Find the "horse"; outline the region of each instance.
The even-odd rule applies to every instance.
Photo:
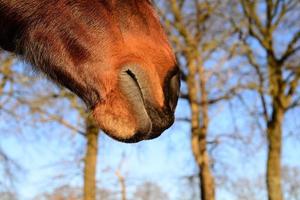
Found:
[[[55,83],[68,89],[82,99],[92,114],[99,127],[108,135],[116,140],[129,143],[156,138],[174,123],[174,113],[178,100],[180,84],[179,71],[174,53],[161,24],[152,1],[146,0],[0,0],[0,47],[4,50],[14,53],[33,66],[33,68],[44,74]]]

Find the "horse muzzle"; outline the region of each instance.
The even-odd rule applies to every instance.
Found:
[[[121,139],[121,141],[129,143],[138,142],[142,140],[146,140],[155,138],[159,136],[174,123],[174,114],[178,99],[180,87],[180,82],[179,71],[177,67],[166,75],[163,82],[163,86],[159,88],[154,88],[153,85],[152,80],[146,72],[137,65],[127,65],[120,70],[119,79],[119,86],[122,92],[126,96],[136,121],[136,126],[135,133],[130,137]],[[157,101],[155,98],[155,92],[161,91],[163,94],[163,101],[162,105],[158,105]]]

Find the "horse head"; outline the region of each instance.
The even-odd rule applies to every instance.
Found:
[[[179,88],[179,72],[173,52],[151,2],[147,0],[33,0],[20,1],[17,6],[15,1],[0,0],[0,46],[5,49],[16,53],[22,57],[53,80],[67,88],[79,96],[91,110],[94,117],[100,128],[110,136],[120,141],[129,142],[137,142],[142,140],[155,138],[174,123],[174,113],[178,98]]]

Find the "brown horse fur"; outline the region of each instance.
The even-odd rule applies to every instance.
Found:
[[[118,140],[128,142],[135,142],[145,139],[150,139],[158,136],[174,122],[174,110],[178,99],[179,79],[175,58],[162,28],[156,15],[151,1],[147,0],[0,0],[0,46],[5,50],[13,52],[19,55],[53,80],[69,89],[80,97],[88,105],[100,127],[109,135]]]

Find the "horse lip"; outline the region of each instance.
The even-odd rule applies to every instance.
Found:
[[[123,92],[128,99],[133,105],[135,109],[136,114],[138,115],[137,119],[140,127],[136,130],[134,138],[130,139],[124,142],[137,142],[143,140],[148,140],[153,139],[160,136],[163,132],[173,124],[174,120],[174,116],[169,112],[172,112],[171,109],[165,108],[159,109],[154,106],[149,98],[149,92],[145,83],[147,82],[148,78],[144,71],[140,69],[140,67],[136,65],[128,65],[123,67],[121,71],[120,81],[120,85]],[[135,96],[135,98],[132,97]]]
[[[142,101],[145,107],[145,102],[143,93],[141,87],[135,74],[129,69],[127,69],[126,72],[129,76],[133,80],[137,87],[141,97],[143,101]]]
[[[147,111],[146,108],[144,96],[141,86],[139,82],[139,79],[135,71],[132,66],[125,66],[121,72],[120,77],[120,84],[122,91],[128,99],[132,105],[134,109],[134,113],[138,116],[136,117],[138,126],[135,134],[136,140],[135,138],[133,142],[142,140],[148,138],[148,135],[151,133],[152,129],[152,123]]]

